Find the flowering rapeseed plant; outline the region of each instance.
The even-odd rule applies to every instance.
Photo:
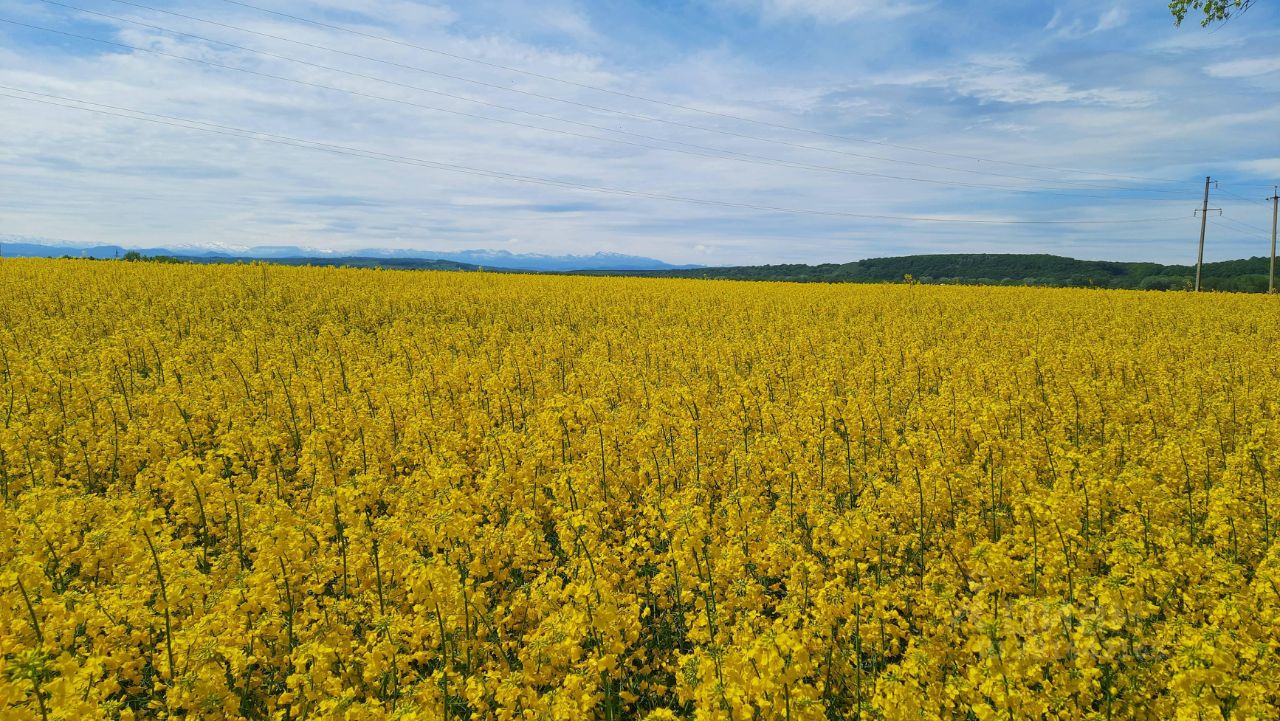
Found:
[[[1275,543],[1280,462],[1280,307],[1269,297],[997,288],[787,285],[233,266],[212,267],[3,260],[0,273],[0,708],[5,719],[648,719],[1263,719],[1280,717],[1280,554]]]

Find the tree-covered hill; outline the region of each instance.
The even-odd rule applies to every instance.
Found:
[[[157,262],[214,263],[243,263],[262,262],[285,265],[306,265],[409,270],[482,271],[513,273],[535,273],[834,283],[855,282],[874,283],[911,281],[926,284],[945,284],[1086,287],[1152,290],[1181,290],[1193,287],[1195,266],[1136,262],[1092,261],[1045,254],[941,254],[873,258],[841,264],[793,264],[641,270],[592,270],[559,271],[495,268],[439,259],[367,257],[356,256],[259,258],[223,256],[176,256],[129,253],[122,259]],[[1205,263],[1202,278],[1203,289],[1236,292],[1266,292],[1269,259],[1253,258]]]
[[[1169,290],[1189,287],[1194,281],[1195,266],[1134,262],[1090,261],[1046,254],[939,254],[875,258],[841,264],[741,266],[633,273],[627,275],[806,282],[870,282],[903,281],[907,276],[919,283],[1067,286]],[[1253,258],[1204,264],[1201,287],[1211,290],[1263,292],[1267,289],[1268,258]]]

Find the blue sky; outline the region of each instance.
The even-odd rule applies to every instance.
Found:
[[[394,40],[398,44],[293,20],[223,1],[0,0],[0,18],[117,45],[0,22],[0,86],[0,129],[0,235],[148,247],[292,245],[341,251],[361,248],[490,249],[549,254],[619,252],[689,263],[832,262],[916,252],[1051,252],[1090,259],[1194,261],[1203,176],[1219,178],[1205,257],[1214,260],[1267,253],[1270,185],[1280,177],[1280,9],[1268,2],[1217,28],[1175,27],[1163,2],[882,2],[867,0],[482,0],[463,2],[248,0],[251,4]],[[246,138],[230,127],[344,149],[339,154]],[[168,125],[137,121],[130,110],[169,116]],[[520,183],[494,173],[550,180],[562,185]],[[605,187],[642,194],[592,193],[575,186]],[[450,172],[429,162],[480,170],[480,175]],[[921,217],[997,223],[924,222]],[[653,196],[694,198],[710,204],[685,203]],[[791,213],[738,206],[820,211]]]

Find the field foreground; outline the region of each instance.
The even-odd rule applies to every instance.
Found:
[[[1280,303],[1275,297],[924,286],[828,286],[231,266],[203,267],[73,261],[0,261],[0,713],[5,719],[192,718],[497,719],[1272,719],[1280,717]]]

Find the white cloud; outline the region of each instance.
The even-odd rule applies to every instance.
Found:
[[[1128,21],[1128,12],[1121,8],[1117,7],[1112,7],[1102,14],[1092,32],[1102,32],[1123,26]]]
[[[888,3],[877,0],[721,0],[732,5],[756,12],[767,21],[806,19],[832,23],[841,23],[864,17],[887,19],[903,17],[928,9],[927,4],[897,3]]]
[[[1220,78],[1246,78],[1264,75],[1280,71],[1280,56],[1233,60],[1213,64],[1207,67],[1206,71],[1210,76]]]
[[[1053,37],[1061,39],[1076,39],[1122,27],[1128,22],[1129,16],[1128,10],[1114,6],[1101,13],[1095,22],[1080,16],[1069,18],[1061,8],[1055,9],[1053,16],[1043,29],[1052,33]]]
[[[947,89],[956,95],[973,98],[981,102],[994,102],[1024,105],[1051,103],[1075,103],[1121,107],[1141,107],[1154,103],[1154,96],[1148,91],[1109,87],[1079,89],[1043,73],[1028,70],[1020,59],[1008,56],[984,56],[959,65],[950,65],[938,69],[899,76],[893,75],[882,76],[877,82],[887,85],[899,85]]]
[[[435,4],[402,0],[309,0],[303,8],[289,8],[286,12],[314,17],[316,10],[339,13],[343,15],[360,14],[373,24],[400,30],[444,26],[450,25],[457,20],[457,15],[451,8]]]
[[[352,12],[370,32],[565,79],[777,124],[813,128],[820,134],[794,133],[612,96],[214,4],[184,12],[295,39],[490,83],[491,88],[143,13],[141,19],[407,84],[672,141],[666,144],[575,126],[145,31],[96,25],[86,32],[240,67],[431,106],[653,145],[689,143],[843,169],[944,181],[927,184],[709,158],[546,133],[186,63],[142,53],[87,51],[0,37],[0,84],[439,162],[670,195],[868,214],[988,219],[1132,217],[1138,203],[1143,215],[1189,217],[1189,203],[1115,200],[1109,192],[1094,198],[1033,196],[961,186],[966,182],[1024,188],[1064,174],[834,139],[825,132],[978,157],[1142,175],[1204,177],[1203,158],[1218,158],[1222,168],[1255,155],[1280,109],[1228,77],[1210,82],[1195,57],[1126,46],[1081,56],[1054,42],[1051,56],[1036,55],[1044,39],[1039,23],[992,46],[944,28],[964,26],[943,3],[911,22],[839,25],[839,50],[735,45],[715,28],[697,42],[626,52],[627,29],[607,26],[572,0],[549,0],[556,12],[516,0],[483,0],[486,11],[458,3],[453,10],[395,0],[313,0],[295,13],[346,24]],[[0,233],[143,245],[300,245],[341,250],[381,246],[450,250],[510,246],[537,253],[630,252],[681,262],[727,263],[842,260],[907,252],[1068,248],[1084,256],[1162,260],[1162,240],[1182,234],[1181,226],[1124,227],[1121,235],[1055,227],[953,226],[778,214],[591,193],[315,152],[0,98],[0,154],[7,172],[0,204]],[[814,20],[793,29],[816,35],[830,25],[885,12],[883,3],[785,0],[707,0],[755,10],[764,20]],[[502,91],[506,87],[807,146],[787,146],[656,123]],[[929,53],[882,50],[906,46],[929,31]],[[1274,160],[1236,166],[1241,172],[1280,173]],[[1060,17],[1055,26],[1096,26],[1093,16]]]
[[[1150,51],[1180,55],[1187,54],[1201,55],[1206,52],[1215,52],[1231,47],[1236,47],[1246,44],[1248,39],[1242,35],[1211,31],[1207,32],[1196,27],[1188,28],[1184,26],[1177,34],[1167,35],[1147,44],[1146,49]]]
[[[1274,157],[1241,162],[1235,166],[1240,169],[1258,176],[1274,178],[1280,178],[1280,157]]]

